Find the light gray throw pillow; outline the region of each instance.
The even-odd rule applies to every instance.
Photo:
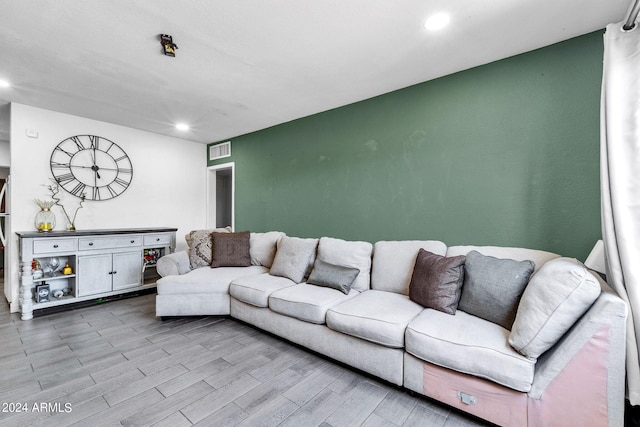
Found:
[[[465,277],[458,309],[497,324],[507,329],[511,329],[521,296],[535,267],[533,261],[517,261],[509,259],[502,259],[483,255],[476,251],[471,251],[467,255],[465,263]]]
[[[284,277],[288,278],[296,283],[302,283],[309,273],[315,261],[318,239],[308,238],[301,238],[284,236],[279,240],[275,257],[269,273],[272,275]]]
[[[601,288],[599,281],[577,260],[570,258],[558,258],[545,263],[531,279],[522,296],[509,338],[509,344],[517,351],[530,358],[537,358],[556,343],[568,330],[590,307],[600,294]]]
[[[313,268],[307,281],[307,283],[319,286],[337,289],[345,294],[349,294],[352,285],[360,272],[360,269],[356,268],[337,265],[325,262],[320,259],[316,259]]]

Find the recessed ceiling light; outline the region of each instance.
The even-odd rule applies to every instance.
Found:
[[[5,80],[0,79],[0,87],[6,88],[11,86],[9,82]]]
[[[185,131],[189,130],[189,125],[188,125],[184,123],[179,123],[175,125],[176,129],[181,131]]]
[[[441,29],[448,25],[450,21],[450,15],[445,12],[441,12],[435,14],[431,16],[426,20],[424,25],[427,30],[433,31]]]

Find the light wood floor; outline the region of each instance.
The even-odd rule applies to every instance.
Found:
[[[204,426],[430,426],[467,426],[484,424],[461,413],[422,397],[412,397],[406,391],[333,362],[232,319],[221,317],[199,317],[177,318],[162,322],[154,316],[155,295],[151,294],[95,306],[21,321],[18,314],[9,314],[7,304],[0,304],[0,425],[91,426],[111,425]]]

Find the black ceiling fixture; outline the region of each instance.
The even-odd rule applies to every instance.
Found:
[[[161,34],[160,37],[160,41],[163,47],[163,51],[164,55],[172,57],[175,57],[175,52],[178,48],[178,46],[174,43],[171,35],[165,34]]]

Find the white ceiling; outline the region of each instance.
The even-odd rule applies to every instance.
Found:
[[[0,79],[10,80],[12,88],[0,89],[0,104],[16,102],[204,143],[213,142],[254,131],[531,50],[603,28],[609,23],[624,20],[630,0],[187,0],[0,0]],[[452,14],[451,26],[435,34],[422,27],[426,16],[444,9]],[[159,38],[160,33],[171,34],[179,48],[175,58],[163,56]],[[191,124],[191,130],[181,133],[172,127],[177,121]]]

